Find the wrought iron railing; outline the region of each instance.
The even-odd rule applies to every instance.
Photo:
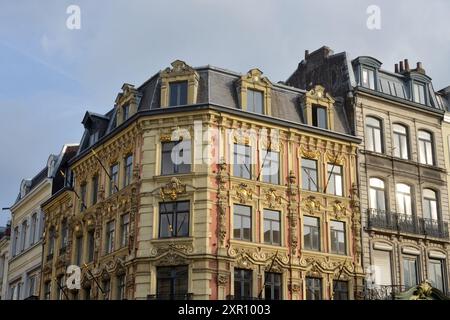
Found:
[[[356,294],[355,298],[359,300],[395,300],[395,296],[400,293],[405,291],[409,289],[402,285],[368,285],[363,287],[356,287]]]
[[[147,299],[150,300],[193,300],[193,293],[187,293],[185,294],[152,294],[147,296]]]
[[[395,213],[383,210],[373,209],[367,209],[368,223],[368,229],[377,228],[400,232],[411,233],[430,236],[438,238],[449,238],[448,223],[432,219],[418,218],[413,215]]]
[[[226,298],[226,300],[262,300],[262,298],[249,296],[239,296],[231,295],[227,295]]]

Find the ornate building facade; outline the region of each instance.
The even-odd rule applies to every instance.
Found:
[[[308,88],[308,83],[317,83],[322,85],[343,102],[345,113],[352,124],[352,132],[363,141],[358,157],[359,185],[362,212],[364,265],[367,276],[365,294],[373,294],[377,297],[390,296],[410,288],[426,280],[442,292],[448,293],[449,247],[448,221],[449,217],[447,171],[450,167],[446,165],[442,132],[444,111],[448,108],[443,104],[442,95],[434,91],[431,81],[419,61],[416,68],[410,68],[408,60],[402,61],[395,66],[395,72],[389,72],[381,68],[382,63],[374,58],[363,56],[350,61],[346,52],[335,54],[325,46],[310,54],[307,52],[304,59],[287,82],[299,88]]]
[[[7,294],[8,282],[7,280],[8,270],[9,254],[10,240],[10,223],[5,227],[0,227],[0,300],[7,300]]]
[[[307,91],[271,82],[257,68],[243,74],[209,66],[193,68],[178,59],[168,68],[156,74],[139,87],[124,83],[112,110],[104,115],[87,112],[83,120],[85,131],[77,154],[70,162],[65,176],[69,186],[54,194],[42,207],[45,214],[41,299],[355,299],[363,280],[360,205],[357,184],[357,147],[361,140],[350,134],[350,126],[339,105],[323,87],[317,86]],[[71,265],[81,266],[80,287],[67,287],[67,268]]]

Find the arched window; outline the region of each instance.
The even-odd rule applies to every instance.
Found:
[[[28,222],[26,219],[22,224],[22,230],[21,247],[21,251],[24,251],[26,247],[28,230]]]
[[[386,209],[385,192],[385,185],[383,180],[376,178],[370,178],[369,182],[370,188],[370,208],[373,209],[380,211],[385,211]]]
[[[406,127],[406,126],[399,124],[394,124],[393,127],[393,155],[400,158],[405,159],[409,159],[409,153],[408,142],[409,144],[408,131]]]
[[[437,196],[435,190],[428,189],[424,189],[423,192],[423,217],[426,219],[433,220],[437,221],[438,219]]]
[[[419,162],[423,164],[432,165],[434,165],[433,148],[433,143],[432,134],[429,132],[423,130],[419,130],[418,133],[418,140],[419,158]]]
[[[36,237],[38,221],[37,213],[34,213],[32,216],[31,220],[30,233],[30,244],[33,245],[36,241]]]
[[[401,183],[397,183],[396,187],[397,211],[398,213],[408,215],[412,215],[412,206],[411,191],[411,187],[408,185]]]
[[[367,116],[369,117],[366,117],[366,150],[382,153],[383,151],[382,140],[383,142],[382,135],[382,127],[381,122],[379,119],[372,117]]]

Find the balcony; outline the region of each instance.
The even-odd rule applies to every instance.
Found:
[[[368,223],[368,228],[371,229],[375,228],[379,229],[390,230],[396,232],[409,233],[429,236],[437,238],[449,239],[448,224],[449,223],[431,219],[419,218],[412,215],[399,214],[377,209],[367,209]]]
[[[395,300],[396,295],[407,290],[406,286],[400,285],[371,285],[373,286],[359,287],[356,288],[356,293],[357,291],[356,298],[358,300]]]
[[[263,300],[262,298],[249,296],[241,296],[227,295],[226,298],[226,300]]]
[[[147,300],[193,300],[193,293],[188,293],[184,294],[155,294],[147,295]]]

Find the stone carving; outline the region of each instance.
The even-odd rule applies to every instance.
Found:
[[[345,160],[344,156],[338,153],[339,154],[333,154],[327,151],[326,154],[326,159],[328,163],[338,165],[343,165],[345,161]]]
[[[164,186],[160,188],[160,195],[161,199],[166,199],[168,198],[173,201],[177,199],[179,195],[187,193],[186,192],[186,185],[181,183],[181,181],[175,177],[172,177],[172,178],[169,183],[168,183]]]
[[[236,196],[235,196],[239,201],[239,202],[244,204],[248,201],[253,199],[253,191],[249,188],[247,184],[243,183],[241,183],[236,187],[235,188]]]
[[[229,276],[225,274],[219,274],[218,277],[217,281],[218,281],[219,286],[225,286],[227,285]]]
[[[308,196],[307,198],[303,200],[305,206],[309,212],[317,211],[322,209],[323,207],[318,199],[317,201],[316,198],[313,196]]]
[[[276,193],[276,189],[272,188],[270,188],[266,191],[265,196],[265,201],[266,205],[270,208],[277,208],[281,206],[282,201],[282,197]]]
[[[316,150],[312,150],[302,147],[301,149],[301,153],[302,157],[310,159],[318,159],[320,156],[320,151]]]
[[[335,214],[336,219],[340,219],[346,214],[346,210],[345,206],[341,201],[337,200],[335,202],[334,200],[333,206],[332,204],[334,214]]]
[[[185,241],[181,242],[171,243],[167,244],[166,242],[156,243],[154,243],[150,254],[155,257],[164,254],[165,252],[172,251],[176,251],[185,254],[190,254],[194,252],[194,247],[193,249],[192,241]]]
[[[228,193],[226,190],[226,182],[227,174],[226,169],[227,167],[222,158],[220,165],[219,163],[218,168],[217,179],[218,187],[218,191],[217,195],[218,201],[218,232],[219,244],[222,249],[225,245],[225,241],[227,232],[226,215],[228,203]]]

